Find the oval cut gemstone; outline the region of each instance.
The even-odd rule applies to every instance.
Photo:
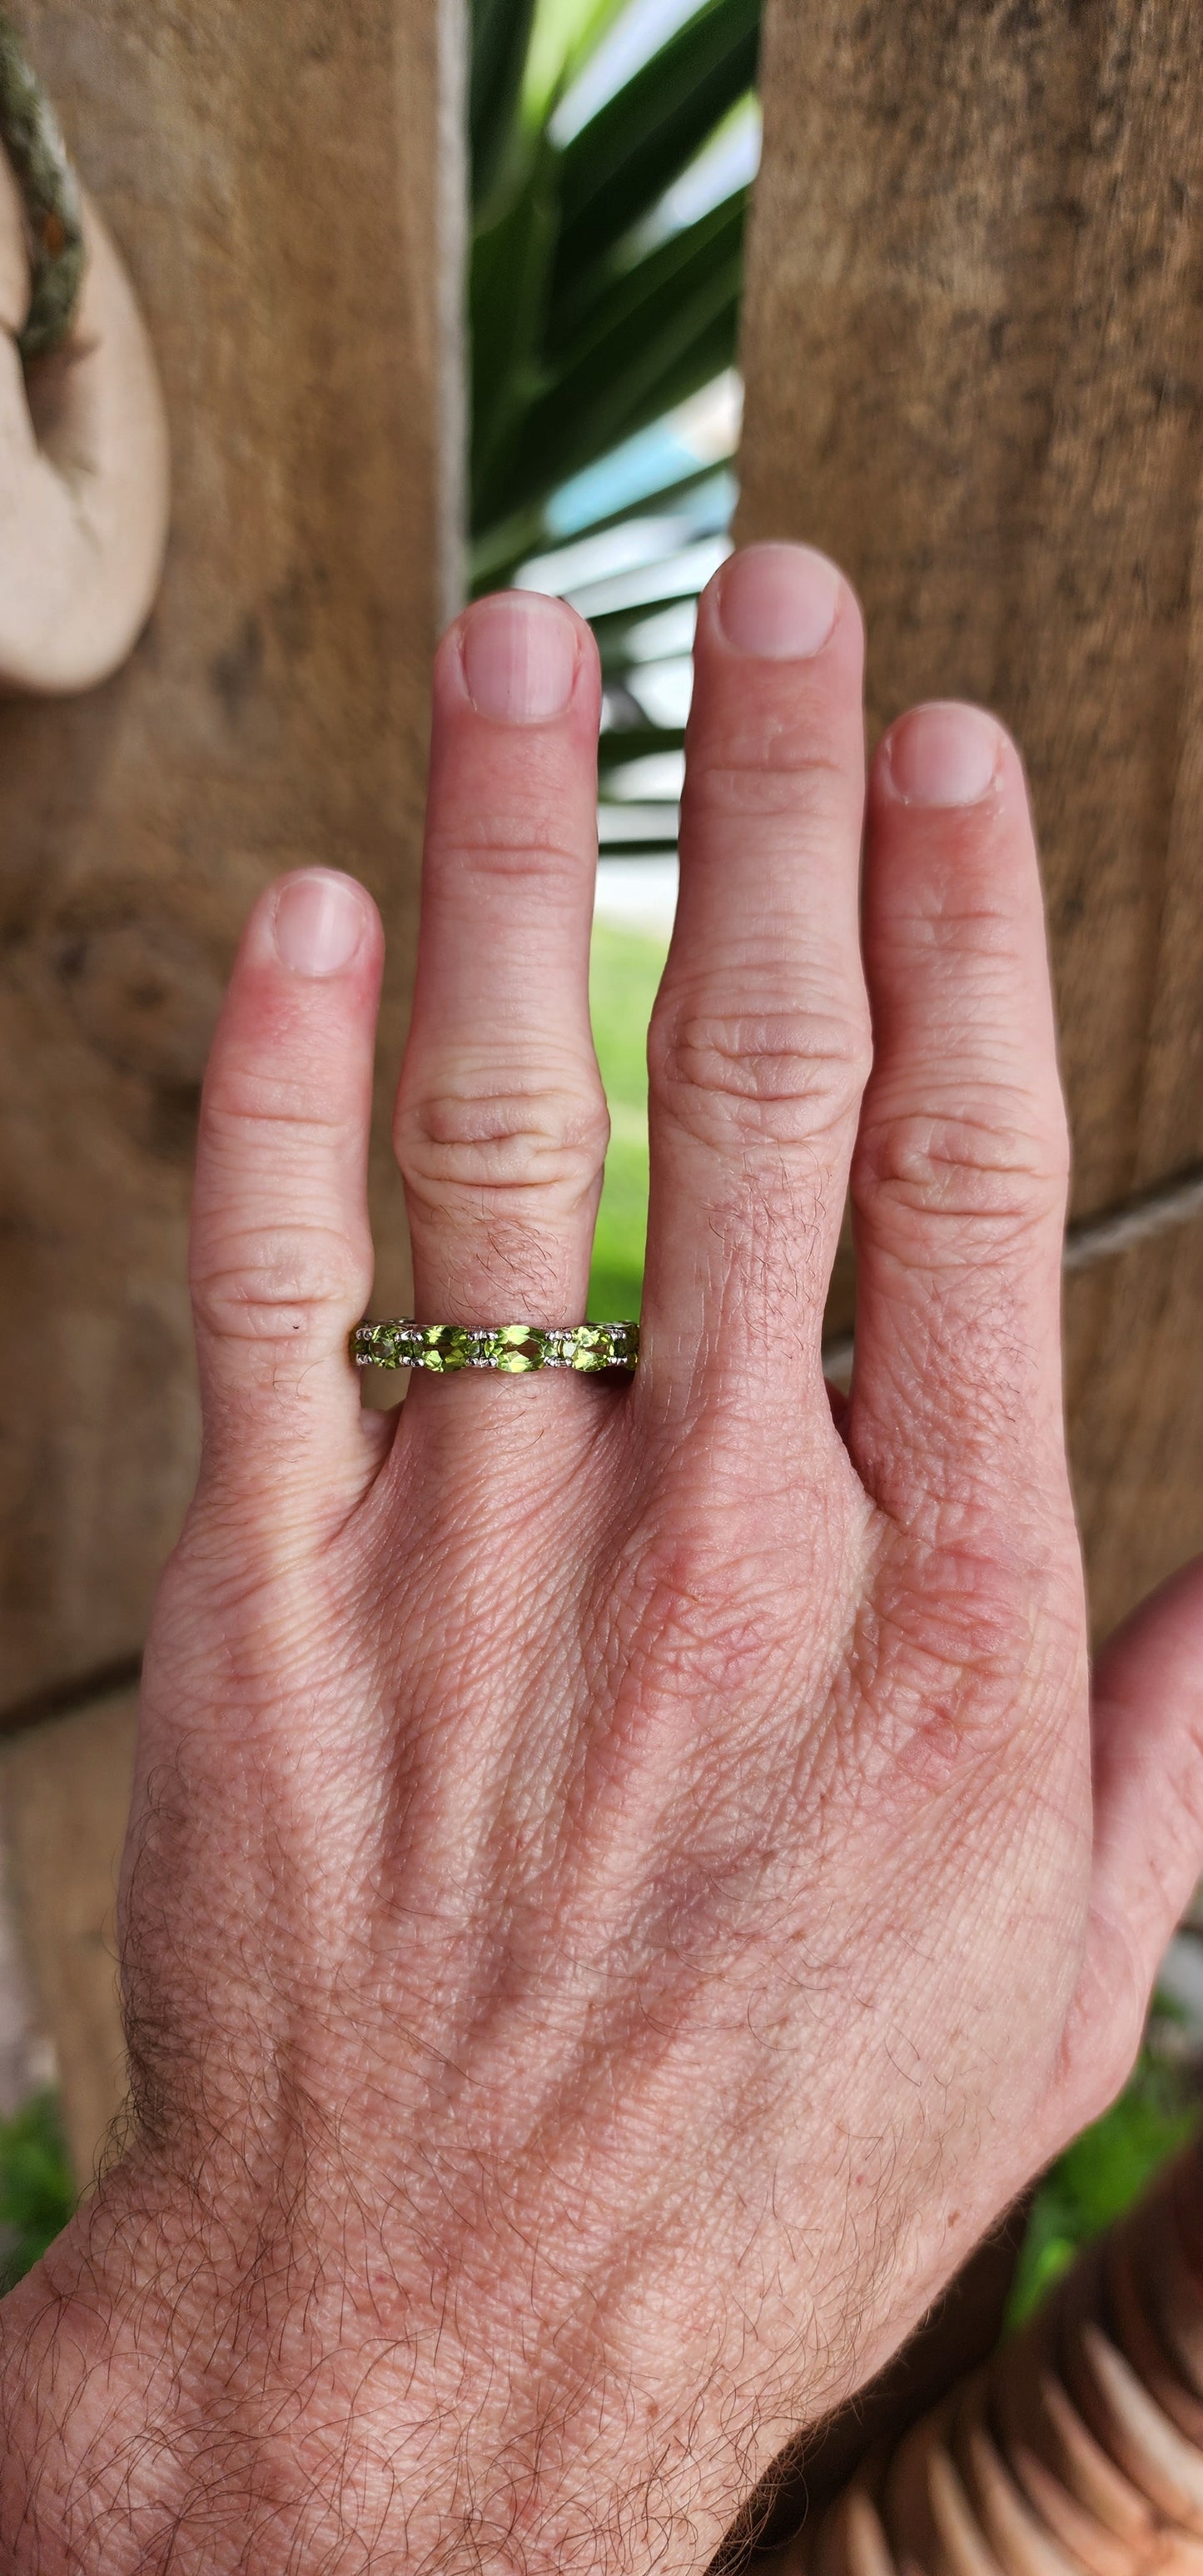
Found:
[[[572,1365],[578,1372],[586,1373],[607,1369],[612,1356],[612,1334],[605,1325],[586,1325],[579,1328],[576,1334]]]
[[[425,1337],[425,1367],[435,1373],[449,1373],[466,1367],[472,1352],[468,1334],[461,1327],[439,1326],[430,1329]]]
[[[525,1373],[543,1368],[546,1362],[545,1337],[536,1329],[521,1324],[500,1328],[490,1336],[485,1346],[488,1358],[495,1368],[505,1373]]]
[[[361,1362],[387,1368],[391,1368],[402,1364],[401,1354],[402,1348],[401,1336],[397,1327],[385,1324],[359,1328],[356,1338],[356,1354]]]

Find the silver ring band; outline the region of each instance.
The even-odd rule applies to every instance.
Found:
[[[581,1374],[632,1373],[639,1361],[639,1327],[633,1322],[586,1323],[575,1327],[535,1327],[523,1324],[470,1328],[444,1324],[420,1325],[408,1317],[382,1322],[363,1321],[351,1336],[351,1356],[358,1367],[425,1370],[437,1374],[457,1373],[467,1367],[522,1375],[547,1368],[571,1369]]]

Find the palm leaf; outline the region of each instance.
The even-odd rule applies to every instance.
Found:
[[[516,118],[523,87],[537,0],[473,0],[471,56],[469,82],[469,134],[473,206],[478,218],[490,205],[514,151]]]
[[[477,210],[470,285],[473,373],[472,509],[474,590],[518,578],[573,598],[598,636],[606,695],[599,757],[602,849],[633,861],[673,849],[693,607],[726,525],[731,490],[711,448],[690,452],[686,431],[657,439],[652,426],[732,365],[736,345],[747,193],[739,189],[695,221],[670,231],[639,228],[745,97],[754,77],[760,0],[700,0],[686,24],[601,108],[563,140],[558,103],[626,0],[526,0],[473,0],[472,136]],[[625,487],[635,496],[622,508],[613,497]]]
[[[612,24],[626,5],[626,0],[539,0],[525,75],[524,108],[529,121],[544,125],[558,100],[587,64]]]
[[[684,750],[685,728],[656,727],[646,724],[607,730],[599,747],[599,770],[604,783],[614,771],[634,760]]]
[[[535,555],[547,535],[543,504],[538,499],[505,521],[491,523],[471,547],[470,572],[472,596],[507,585],[521,566]],[[644,518],[680,511],[688,518],[688,504],[695,494],[715,481],[716,465],[709,459],[684,472],[658,481],[640,498],[589,516],[581,525],[590,536],[600,536],[616,529],[639,524]],[[721,366],[710,373],[722,373]]]
[[[747,192],[741,191],[614,279],[592,314],[587,328],[565,352],[553,379],[531,402],[520,436],[482,462],[476,493],[481,525],[514,515],[696,390],[733,361],[736,346]]]
[[[705,0],[705,5],[574,137],[564,150],[561,232],[556,267],[553,339],[573,330],[584,294],[599,267],[671,185],[755,82],[761,0]]]
[[[491,492],[505,489],[507,473],[526,444],[531,413],[546,384],[545,328],[558,222],[558,155],[545,135],[537,140],[526,182],[496,221],[476,235],[470,282],[470,319],[473,377],[472,398],[471,481],[475,504],[489,511]]]

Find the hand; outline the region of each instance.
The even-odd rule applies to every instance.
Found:
[[[346,1348],[372,1282],[364,1184],[380,930],[361,890],[323,872],[283,880],[251,917],[211,1059],[196,1191],[195,1296],[207,1435],[199,1492],[154,1618],[123,1909],[135,2128],[98,2194],[5,2310],[0,2555],[13,2571],[587,2570],[698,2567],[781,2444],[880,2365],[1010,2195],[1115,2089],[1131,2060],[1155,1963],[1203,1852],[1203,1593],[1193,1577],[1145,1615],[1108,1666],[1090,1727],[1081,1575],[1062,1446],[1057,1320],[1066,1156],[1035,858],[1019,756],[989,717],[955,706],[911,712],[884,742],[863,797],[860,620],[848,588],[820,557],[773,546],[731,560],[701,605],[677,926],[651,1036],[652,1204],[640,1372],[628,1386],[556,1376],[416,1378],[399,1414],[364,1414]],[[513,596],[468,611],[440,648],[419,978],[395,1122],[422,1318],[560,1323],[581,1317],[607,1124],[586,1018],[599,676],[589,634],[563,606]],[[857,1363],[850,1402],[827,1398],[819,1360],[824,1295],[850,1172],[858,1233]]]

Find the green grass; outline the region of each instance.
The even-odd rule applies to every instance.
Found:
[[[648,1194],[646,1038],[648,1023],[666,952],[666,942],[601,921],[594,929],[590,989],[595,1042],[610,1109],[612,1134],[594,1246],[589,1297],[589,1314],[600,1320],[638,1317],[642,1287]]]
[[[1032,2313],[1084,2244],[1104,2230],[1137,2199],[1160,2165],[1188,2139],[1197,2122],[1198,2105],[1190,2099],[1182,2074],[1144,2050],[1123,2093],[1107,2112],[1073,2141],[1043,2179],[1034,2202],[1008,2304],[1008,2325],[1015,2326]]]
[[[0,2292],[13,2286],[37,2261],[74,2212],[75,2192],[55,2093],[46,2090],[31,2097],[11,2119],[0,2124]]]

